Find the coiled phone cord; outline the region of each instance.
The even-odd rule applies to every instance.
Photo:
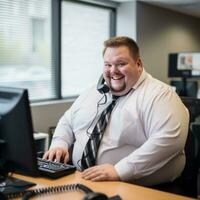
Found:
[[[28,190],[20,192],[16,192],[11,194],[8,194],[7,197],[9,199],[20,197],[22,197],[22,200],[27,200],[32,197],[35,196],[46,194],[51,194],[58,193],[62,192],[71,191],[81,190],[87,194],[87,193],[94,192],[83,184],[70,184],[68,185],[53,186],[49,187],[36,189],[32,190]]]

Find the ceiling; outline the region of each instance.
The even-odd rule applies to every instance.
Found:
[[[194,16],[200,18],[200,0],[137,0],[138,1],[147,3],[158,6],[169,9],[186,14]],[[121,2],[136,1],[136,0],[114,0],[117,2]]]

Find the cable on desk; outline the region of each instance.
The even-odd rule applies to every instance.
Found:
[[[35,196],[46,194],[51,194],[64,192],[69,191],[73,191],[80,190],[84,192],[85,193],[93,192],[93,191],[84,185],[80,184],[71,184],[67,185],[54,186],[50,187],[42,188],[32,190],[28,190],[20,192],[16,192],[8,194],[5,196],[9,199],[22,197],[22,200],[27,200],[32,197]]]

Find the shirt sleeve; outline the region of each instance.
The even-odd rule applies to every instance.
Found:
[[[146,142],[133,152],[126,157],[119,161],[115,166],[115,168],[122,181],[128,181],[140,178],[151,174],[161,168],[174,158],[179,154],[183,152],[187,136],[188,131],[189,117],[187,110],[177,95],[173,91],[167,90],[169,91],[162,91],[153,97],[148,93],[149,97],[144,97],[149,101],[142,102],[141,119],[147,139]]]
[[[74,127],[73,122],[75,113],[77,113],[77,111],[81,106],[87,99],[85,98],[90,94],[88,93],[92,91],[96,91],[96,90],[94,85],[83,92],[75,101],[72,105],[64,114],[60,119],[57,125],[54,133],[53,136],[50,148],[59,147],[66,148],[64,149],[69,149],[73,143],[74,143],[75,139],[73,128]]]
[[[65,112],[65,113],[60,119],[58,123],[53,136],[52,141],[50,148],[59,147],[61,147],[67,149],[71,146],[74,140],[74,138],[71,123],[72,108],[71,108]]]

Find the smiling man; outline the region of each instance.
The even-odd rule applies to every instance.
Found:
[[[72,163],[82,172],[83,179],[95,181],[118,180],[136,183],[142,185],[153,185],[172,181],[180,175],[185,165],[185,159],[184,148],[187,136],[188,126],[188,112],[179,98],[171,87],[153,77],[145,71],[140,58],[139,49],[135,41],[127,37],[114,37],[104,42],[103,58],[104,58],[103,76],[105,80],[105,84],[110,90],[106,93],[97,91],[95,86],[91,87],[81,95],[77,99],[72,106],[64,115],[60,120],[55,131],[50,149],[44,154],[44,159],[55,160],[60,161],[62,158],[66,163],[69,159],[68,149],[73,145]]]
[[[130,91],[139,78],[142,72],[142,65],[138,52],[133,56],[131,56],[131,52],[126,46],[112,47],[112,45],[111,41],[105,42],[106,47],[104,51],[104,71],[103,73],[105,80],[110,88],[112,93],[118,96],[124,95]],[[111,47],[108,46],[111,45]]]

